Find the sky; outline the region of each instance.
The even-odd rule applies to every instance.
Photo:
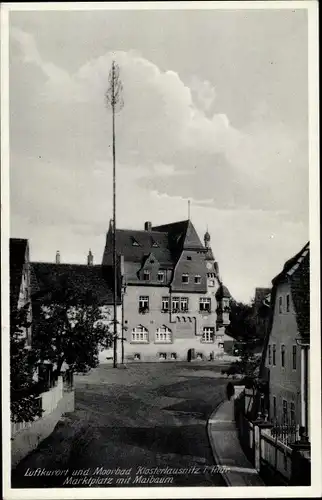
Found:
[[[92,249],[95,264],[101,263],[109,221],[112,217],[112,153],[111,114],[104,97],[108,84],[108,75],[113,59],[119,65],[123,88],[124,107],[116,115],[117,204],[116,227],[143,229],[145,220],[160,225],[188,218],[188,200],[191,200],[190,217],[201,239],[208,227],[214,255],[218,262],[222,279],[235,299],[247,302],[254,296],[255,287],[270,286],[272,278],[280,271],[285,261],[300,250],[309,239],[308,216],[308,127],[307,12],[303,10],[235,10],[196,10],[158,11],[154,10],[10,12],[9,73],[10,113],[10,232],[12,237],[29,238],[32,261],[54,261],[56,252],[60,250],[62,263],[85,263],[88,250]]]

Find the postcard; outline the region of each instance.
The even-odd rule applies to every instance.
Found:
[[[2,343],[4,499],[8,500],[56,498],[236,498],[309,497],[321,494],[321,379],[318,118],[318,2],[302,1],[188,2],[2,3],[1,71],[2,205]]]

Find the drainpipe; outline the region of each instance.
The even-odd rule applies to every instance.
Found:
[[[301,426],[304,427],[306,436],[308,436],[309,427],[308,406],[308,389],[309,391],[308,382],[308,352],[310,344],[296,340],[297,345],[299,345],[301,349]]]

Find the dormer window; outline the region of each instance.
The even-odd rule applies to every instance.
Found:
[[[144,270],[143,275],[143,280],[145,281],[149,281],[150,279],[150,271],[146,270]]]
[[[195,284],[200,284],[201,282],[201,277],[200,275],[196,275],[194,279]]]
[[[161,271],[161,269],[158,273],[158,281],[159,283],[163,283],[165,278],[165,276],[164,271]]]
[[[157,248],[159,247],[158,243],[154,241],[153,242],[152,247]]]
[[[186,283],[185,284],[189,283],[189,274],[185,273],[183,274],[182,275],[182,283]]]
[[[138,246],[136,247],[140,246],[138,242],[137,241],[133,236],[132,238],[132,246]]]

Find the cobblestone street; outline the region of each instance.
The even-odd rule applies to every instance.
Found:
[[[166,476],[171,478],[166,486],[223,486],[221,475],[213,467],[214,463],[206,429],[207,419],[213,410],[223,398],[226,381],[221,375],[222,365],[202,363],[130,364],[127,369],[115,369],[105,364],[85,376],[75,376],[75,412],[65,417],[57,426],[53,434],[17,466],[12,475],[12,488],[59,487],[86,487],[91,479],[93,486],[143,486],[148,485],[144,478],[152,477],[148,470],[154,468],[169,468]],[[55,470],[65,471],[57,476],[45,475]],[[189,474],[180,474],[181,468],[189,469]],[[43,471],[35,474],[37,467]]]

